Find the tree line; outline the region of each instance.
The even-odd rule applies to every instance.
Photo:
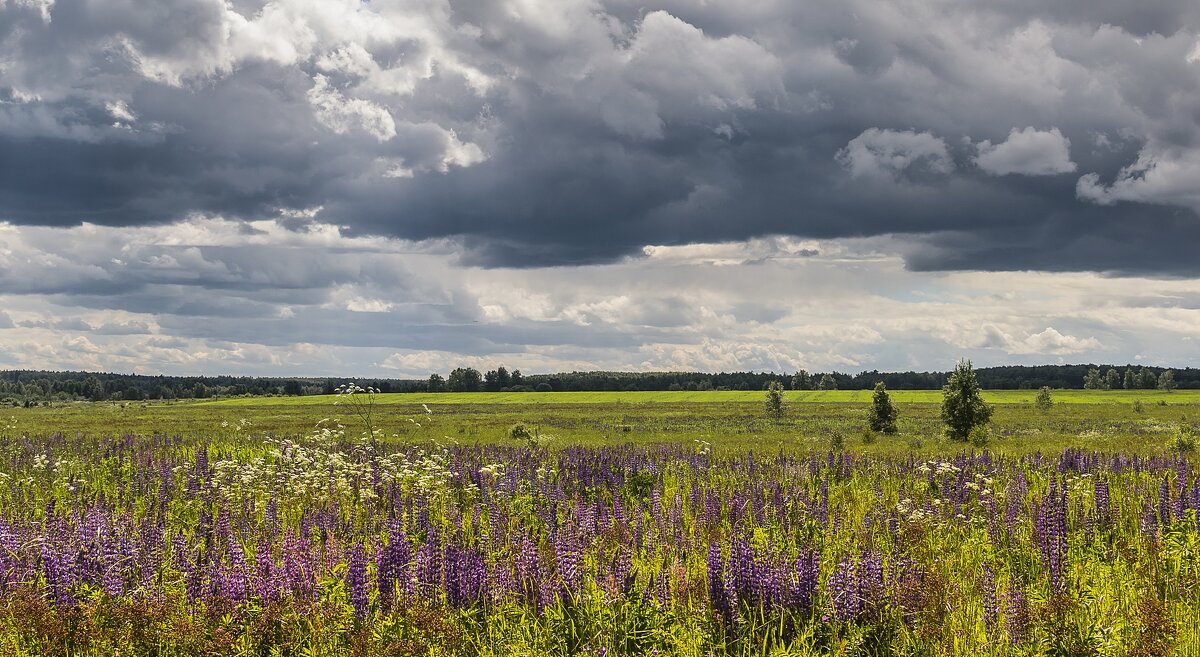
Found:
[[[549,374],[526,374],[501,366],[483,372],[471,367],[456,367],[445,375],[435,373],[426,379],[356,379],[357,384],[386,392],[439,392],[486,391],[497,392],[574,391],[660,391],[765,390],[774,382],[783,389],[798,390],[840,389],[847,390],[869,390],[882,381],[891,390],[940,389],[949,381],[950,372],[889,372],[869,371],[856,374],[800,371],[789,373],[751,372],[629,372],[583,371]],[[156,376],[109,373],[0,370],[0,402],[14,404],[77,400],[110,400],[187,399],[240,396],[331,394],[346,378],[318,377]],[[1200,368],[1169,369],[1160,367],[1082,364],[1076,365],[1007,366],[975,369],[980,386],[986,389],[1150,389],[1200,389]]]

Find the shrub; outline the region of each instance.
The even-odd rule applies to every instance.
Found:
[[[783,417],[785,410],[785,406],[783,398],[783,386],[777,381],[773,381],[767,386],[765,404],[768,413],[772,418],[778,421]]]
[[[1173,451],[1183,453],[1191,453],[1195,451],[1196,447],[1196,436],[1185,429],[1180,429],[1175,435],[1168,447]]]
[[[1051,394],[1051,389],[1047,386],[1040,387],[1040,389],[1035,399],[1035,407],[1044,412],[1049,411],[1054,403]]]

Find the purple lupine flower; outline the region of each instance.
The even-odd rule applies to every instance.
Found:
[[[1036,506],[1035,539],[1049,572],[1051,586],[1052,590],[1061,590],[1065,585],[1064,571],[1067,564],[1067,525],[1066,521],[1067,493],[1065,483],[1060,487],[1056,476],[1051,476],[1047,493],[1041,504]]]
[[[44,546],[41,557],[46,581],[57,607],[64,609],[72,607],[74,603],[75,569],[70,559],[64,558],[62,554],[48,546]]]
[[[1140,528],[1143,535],[1152,543],[1157,543],[1158,527],[1158,518],[1154,508],[1148,500],[1143,511],[1141,518]]]
[[[581,550],[577,542],[566,531],[558,531],[554,538],[555,562],[564,594],[578,595],[582,579],[581,563],[582,559]]]
[[[1011,580],[1006,596],[1005,614],[1007,631],[1012,644],[1020,644],[1025,642],[1028,636],[1029,614],[1029,606],[1023,589],[1019,583]]]
[[[1174,520],[1173,511],[1173,507],[1171,499],[1171,488],[1169,479],[1169,475],[1164,475],[1159,487],[1159,515],[1160,523],[1164,526],[1170,525]]]
[[[541,575],[541,571],[536,544],[526,535],[521,538],[516,550],[514,561],[515,589],[513,593],[524,599],[527,604],[535,602],[538,595],[538,583],[544,579]]]
[[[435,531],[428,535],[426,540],[418,549],[416,559],[416,574],[419,593],[428,598],[436,597],[438,587],[443,579],[442,549],[440,543],[440,539]]]
[[[381,605],[385,611],[390,610],[397,592],[404,597],[412,593],[412,586],[410,566],[412,560],[411,549],[406,536],[398,523],[394,523],[388,542],[379,552],[377,574]]]
[[[1111,499],[1108,480],[1106,477],[1097,477],[1094,482],[1094,503],[1097,522],[1103,527],[1109,527],[1112,523]]]
[[[102,567],[102,575],[101,579],[102,585],[108,595],[115,598],[121,596],[124,590],[123,560],[120,543],[114,538],[110,537],[103,541],[103,548],[101,561]]]
[[[283,547],[284,569],[289,589],[294,596],[303,599],[308,599],[315,590],[315,571],[309,541],[305,538],[295,537],[290,535],[284,538]]]
[[[755,562],[753,553],[750,548],[748,541],[742,536],[736,536],[731,540],[728,567],[731,577],[735,599],[755,603],[753,592],[756,583]]]
[[[366,581],[366,561],[364,549],[361,544],[355,544],[351,550],[350,559],[346,577],[347,586],[349,590],[351,602],[357,620],[362,621],[367,617],[368,609],[368,595]]]
[[[842,559],[838,564],[826,583],[827,593],[831,608],[831,617],[840,622],[847,622],[856,618],[860,612],[861,604],[856,577],[856,570],[854,560],[848,557]]]
[[[792,611],[804,613],[810,612],[812,608],[812,602],[816,592],[818,580],[819,566],[817,553],[813,550],[803,550],[801,554],[792,564],[792,569],[785,581],[782,604]]]
[[[280,587],[279,576],[271,551],[271,544],[264,538],[259,541],[255,553],[255,571],[254,575],[255,595],[265,603],[270,603],[278,600]]]
[[[983,597],[983,607],[985,624],[989,631],[995,628],[997,617],[996,587],[993,570],[990,564],[984,563],[982,570],[983,571],[981,584]]]
[[[725,579],[725,565],[719,544],[714,542],[710,545],[707,560],[707,581],[710,604],[727,623],[732,621],[733,611],[732,602],[726,592]]]
[[[246,598],[247,588],[247,565],[244,549],[238,541],[232,541],[228,549],[229,564],[221,570],[219,578],[219,587],[221,596],[233,602],[243,602]]]
[[[862,555],[857,566],[856,575],[858,592],[862,613],[875,613],[882,602],[884,591],[883,564],[881,555],[877,552],[869,551]]]

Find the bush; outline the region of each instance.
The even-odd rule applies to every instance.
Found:
[[[986,425],[977,425],[971,431],[969,437],[970,443],[977,448],[985,448],[990,442],[990,432]]]
[[[1053,401],[1051,393],[1051,389],[1047,386],[1042,386],[1035,399],[1035,406],[1040,410],[1044,412],[1049,411],[1053,405]]]
[[[862,432],[861,438],[863,445],[868,445],[872,444],[877,440],[877,436],[874,430],[867,429]]]
[[[1133,402],[1132,410],[1136,413],[1144,413],[1144,406],[1141,400],[1138,399]]]
[[[1184,429],[1180,429],[1175,436],[1169,445],[1171,451],[1182,453],[1191,453],[1195,451],[1196,447],[1196,436],[1192,433]]]
[[[830,436],[830,448],[836,452],[840,452],[844,450],[845,444],[845,438],[841,432],[835,431]]]
[[[766,389],[766,395],[765,404],[768,414],[777,421],[783,418],[785,410],[785,406],[783,398],[783,386],[777,381],[771,381]]]

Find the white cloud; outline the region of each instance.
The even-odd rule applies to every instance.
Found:
[[[1033,176],[1062,174],[1075,171],[1077,167],[1070,157],[1070,142],[1056,127],[1046,131],[1039,131],[1031,127],[1020,130],[1014,128],[1004,142],[995,145],[986,140],[977,145],[976,164],[987,173],[995,175],[1017,174]]]
[[[945,174],[954,170],[954,165],[944,141],[929,132],[901,131],[876,128],[869,128],[853,139],[842,149],[838,151],[835,157],[839,163],[855,177],[895,176],[912,167],[922,167],[934,173]]]
[[[1200,323],[1200,298],[1193,281],[1106,277],[1083,273],[923,273],[907,271],[894,243],[879,239],[803,241],[781,238],[703,245],[647,248],[647,256],[605,265],[550,269],[480,269],[458,265],[455,253],[443,244],[343,236],[337,228],[317,223],[295,232],[272,220],[247,223],[200,217],[170,227],[120,228],[87,225],[61,229],[0,225],[0,306],[15,325],[0,332],[0,366],[56,369],[85,367],[120,371],[421,376],[463,365],[489,369],[501,364],[531,372],[583,369],[705,369],[840,370],[950,367],[957,356],[973,357],[977,364],[1040,363],[1056,357],[1123,362],[1140,353],[1174,366],[1200,365],[1186,340]]]
[[[345,133],[353,129],[362,129],[382,142],[397,136],[394,118],[386,108],[361,98],[347,98],[331,85],[326,76],[318,74],[314,78],[314,84],[308,93],[308,100],[313,107],[318,120],[329,129],[339,134]]]
[[[1076,192],[1079,199],[1102,205],[1111,205],[1121,201],[1175,205],[1200,211],[1200,149],[1175,147],[1170,147],[1155,143],[1145,146],[1134,163],[1121,169],[1111,183],[1105,186],[1097,173],[1089,173],[1081,176],[1077,183]]]

